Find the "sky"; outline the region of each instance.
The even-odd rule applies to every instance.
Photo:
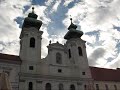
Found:
[[[42,36],[42,58],[44,58],[47,54],[47,47],[46,47],[51,39],[52,43],[59,41],[59,42],[63,44],[66,42],[63,37],[65,37],[64,36],[68,30],[67,29],[70,24],[70,17],[74,18],[73,19],[73,23],[77,25],[78,27],[77,29],[82,31],[85,33],[82,37],[82,39],[86,41],[86,46],[88,61],[90,66],[93,66],[107,68],[120,68],[120,53],[119,55],[120,49],[120,4],[119,6],[120,0],[0,0],[0,53],[4,53],[8,54],[19,55],[19,49],[20,47],[19,42],[19,38],[23,21],[24,21],[24,19],[31,11],[32,6],[36,7],[35,8],[35,12],[38,16],[38,20],[40,20],[44,23],[40,29],[44,32]]]

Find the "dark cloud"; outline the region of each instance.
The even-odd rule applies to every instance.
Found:
[[[120,31],[120,26],[117,26],[113,25],[113,29],[115,29],[119,31]]]
[[[22,24],[24,19],[23,17],[16,17],[16,19],[14,19],[17,23],[18,25],[19,23],[19,28],[22,28]]]
[[[46,0],[31,0],[31,3],[34,5],[44,5]]]
[[[23,13],[24,13],[30,9],[31,7],[31,5],[25,5],[23,9]]]
[[[98,48],[95,50],[94,51],[89,57],[89,65],[93,66],[98,64],[96,62],[99,58],[103,58],[103,56],[104,56],[106,51],[102,48]]]
[[[101,2],[106,3],[110,3],[114,1],[115,0],[98,0]]]

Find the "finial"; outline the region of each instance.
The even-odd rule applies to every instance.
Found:
[[[72,18],[70,18],[71,22],[72,24]]]
[[[34,7],[32,7],[32,13],[34,13]]]
[[[70,14],[71,25],[68,27],[68,30],[72,29],[76,30],[77,27],[74,23],[73,25],[72,19]]]
[[[72,23],[72,18],[70,14],[71,25]]]
[[[50,39],[49,44],[51,44],[51,40]]]

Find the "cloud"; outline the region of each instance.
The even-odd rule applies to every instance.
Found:
[[[67,6],[75,0],[65,0],[64,5]]]
[[[120,68],[120,54],[118,54],[117,58],[116,58],[110,62],[109,62],[103,67],[108,68],[114,68],[112,69]]]
[[[56,12],[58,8],[59,4],[60,6],[61,0],[56,0],[56,1],[52,8],[51,13]]]
[[[104,49],[104,48],[99,47],[101,48],[96,48],[93,52],[89,57],[89,65],[94,66],[100,64],[96,62],[98,61],[96,60],[98,60],[104,57],[104,56],[106,52]]]
[[[53,0],[48,0],[44,3],[48,6],[53,5],[51,4],[55,1]]]

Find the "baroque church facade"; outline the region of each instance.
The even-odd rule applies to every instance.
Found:
[[[42,35],[44,32],[40,30],[41,24],[42,26],[42,21],[38,20],[37,21],[37,16],[34,12],[34,9],[25,19],[23,24],[22,29],[20,36],[20,51],[19,56],[9,55],[0,53],[0,69],[1,73],[3,71],[7,73],[9,77],[11,84],[13,90],[120,90],[120,69],[108,69],[95,67],[91,67],[88,65],[88,61],[86,52],[86,48],[85,41],[80,38],[83,34],[83,32],[79,30],[77,30],[77,26],[76,25],[72,23],[72,19],[71,18],[71,23],[69,27],[68,26],[68,31],[64,37],[65,40],[66,38],[66,43],[63,45],[58,42],[54,43],[50,42],[48,46],[47,45],[48,50],[48,54],[45,58],[41,59],[41,45]]]

